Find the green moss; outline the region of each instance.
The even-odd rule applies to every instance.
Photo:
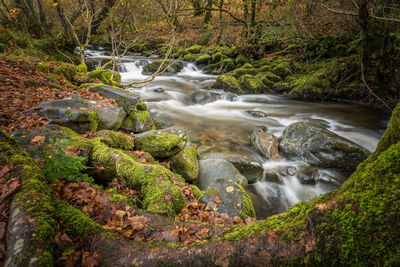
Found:
[[[247,63],[250,63],[251,61],[250,59],[242,55],[238,55],[236,59],[236,65],[240,65],[239,66],[243,65]]]
[[[181,175],[186,179],[184,180],[191,182],[195,181],[198,175],[199,167],[198,159],[200,155],[199,154],[194,146],[193,146],[188,149],[185,149],[170,158],[171,167],[173,171]]]
[[[255,76],[247,74],[245,75],[244,75],[239,78],[239,82],[241,87],[244,91],[254,93],[260,93],[264,91],[265,87],[263,83]]]
[[[112,131],[108,130],[103,130],[101,131],[96,133],[96,136],[98,140],[99,140],[108,146],[113,148],[117,148],[125,150],[133,150],[134,146],[134,141],[133,137],[128,135],[121,132]]]
[[[150,115],[147,111],[143,111],[135,110],[131,112],[129,116],[125,117],[125,118],[122,123],[121,128],[127,130],[129,130],[135,132],[142,132],[147,131],[152,129],[154,125],[154,122]]]
[[[52,253],[49,252],[49,251],[45,251],[39,255],[38,260],[37,262],[38,266],[44,267],[45,266],[49,266],[49,267],[53,266],[54,260]]]
[[[88,83],[92,83],[97,79],[99,79],[102,83],[106,84],[113,83],[113,82],[118,84],[119,83],[121,82],[121,76],[118,72],[110,70],[106,70],[101,68],[97,68],[97,69],[93,71],[88,73],[87,81]],[[111,76],[113,76],[113,78],[111,81]]]
[[[216,81],[212,86],[214,88],[222,89],[228,91],[240,93],[243,92],[238,80],[235,77],[227,75],[222,75],[218,77]]]
[[[200,45],[194,45],[186,49],[187,53],[196,54],[196,53],[200,53],[200,52],[202,48],[202,46]]]
[[[0,53],[2,53],[6,52],[7,48],[7,46],[5,44],[1,43],[0,44]]]
[[[96,110],[90,110],[92,111],[88,111],[89,117],[90,125],[88,130],[91,131],[96,131],[102,127],[102,122],[98,113]]]
[[[171,62],[158,60],[159,61],[154,61],[144,66],[142,72],[143,75],[150,75],[154,73],[159,69],[161,65],[163,66],[161,70],[165,69],[163,73],[159,74],[166,76],[173,75],[179,72],[183,69],[183,63],[179,61],[178,62],[174,62],[171,64]],[[168,68],[165,68],[169,65],[170,65]]]
[[[392,144],[396,143],[400,141],[400,102],[396,107],[393,112],[390,120],[388,129],[385,132],[383,136],[378,144],[376,151],[381,152],[385,150]]]
[[[211,63],[212,61],[212,59],[211,55],[207,54],[203,54],[203,55],[198,56],[195,62],[197,63],[195,64],[202,65],[207,65]]]
[[[77,71],[75,65],[68,63],[61,63],[60,65],[55,67],[54,69],[54,73],[61,75],[62,75],[69,81],[74,81],[74,75],[75,75]]]
[[[147,110],[147,106],[146,103],[145,103],[140,100],[139,100],[137,104],[136,105],[136,109],[140,111],[145,111]]]
[[[237,184],[241,190],[243,203],[242,204],[242,210],[240,211],[240,215],[244,217],[243,218],[253,217],[257,216],[256,215],[251,199],[249,195],[245,190],[240,184]]]
[[[227,58],[220,61],[221,68],[224,73],[227,72],[234,70],[236,66],[234,60],[230,58]]]
[[[37,69],[42,72],[47,73],[48,73],[53,69],[46,63],[41,63],[37,64]]]
[[[176,135],[172,134],[168,134],[164,132],[155,135],[151,134],[145,137],[135,140],[135,145],[137,149],[145,151],[156,157],[168,157],[176,154],[180,152],[184,148],[187,141],[185,137],[180,137]]]
[[[321,69],[313,73],[301,75],[294,75],[288,78],[291,87],[293,88],[288,95],[299,98],[309,98],[316,99],[314,98],[321,99],[332,91],[330,81],[326,77],[326,69]]]
[[[252,75],[256,75],[258,71],[257,70],[257,69],[245,67],[242,66],[241,68],[238,68],[228,73],[230,75],[236,77],[234,78],[238,78],[242,76],[247,74]]]
[[[183,59],[184,61],[193,62],[197,61],[196,60],[196,58],[193,54],[189,53],[187,54],[183,57]]]
[[[212,58],[213,63],[217,63],[222,61],[223,60],[227,58],[227,56],[222,54],[221,52],[218,52],[214,54]]]
[[[202,196],[204,193],[204,192],[200,190],[197,186],[193,184],[189,184],[188,186],[192,189],[196,199],[199,200]],[[216,190],[215,187],[214,189]]]
[[[283,78],[285,78],[287,76],[292,74],[292,71],[289,63],[287,62],[281,62],[272,69],[272,72],[277,75]]]
[[[86,74],[88,70],[87,69],[87,65],[85,63],[81,63],[81,64],[76,66],[76,72]]]

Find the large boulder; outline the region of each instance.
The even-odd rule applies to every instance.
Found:
[[[263,171],[264,171],[262,166],[259,162],[254,159],[247,156],[236,154],[215,153],[212,153],[204,155],[203,159],[222,159],[227,161],[233,164],[236,169],[244,176],[247,178],[248,183],[255,183],[259,181],[263,176]]]
[[[140,133],[151,130],[154,126],[154,122],[150,115],[147,111],[135,110],[134,110],[125,118],[121,126],[122,129],[134,132],[135,133]]]
[[[266,132],[264,128],[262,128],[255,131],[251,134],[251,142],[252,144],[260,154],[264,156],[268,159],[275,160],[280,160],[281,158],[279,151],[279,143],[276,137],[271,133]]]
[[[117,102],[119,106],[123,108],[126,113],[129,114],[135,107],[138,102],[139,102],[140,98],[139,96],[125,90],[121,88],[105,85],[99,84],[92,84],[90,85],[89,86],[89,91],[98,93],[103,96],[107,98],[113,99]]]
[[[298,122],[290,125],[284,130],[280,146],[281,152],[288,158],[292,160],[300,160],[317,167],[341,169],[348,171],[354,171],[358,164],[367,158],[370,153],[365,149],[349,140],[342,137],[332,132],[317,124],[308,122]]]
[[[233,92],[240,93],[243,91],[240,85],[238,80],[235,77],[227,75],[222,75],[218,77],[216,81],[212,86],[212,88],[222,89],[228,91]]]
[[[265,86],[260,79],[255,76],[249,74],[245,74],[239,78],[239,83],[242,89],[247,92],[254,93],[260,93],[264,91],[266,87]]]
[[[174,75],[179,72],[183,69],[183,63],[179,61],[177,62],[173,62],[171,65],[171,62],[166,61],[161,69],[161,70],[166,68],[167,69],[163,72],[159,74],[162,76],[169,76]],[[149,63],[143,67],[142,74],[145,75],[151,75],[156,72],[159,68],[163,61],[155,61],[150,63]]]
[[[199,154],[196,149],[193,145],[186,145],[185,149],[174,155],[170,157],[170,164],[173,171],[181,175],[186,181],[191,182],[195,182],[197,178],[199,171]]]
[[[38,113],[38,114],[47,118],[49,122],[70,128],[79,133],[84,133],[88,131],[96,131],[100,129],[117,129],[120,127],[125,116],[125,112],[118,107],[111,104],[92,100],[88,100],[78,95],[72,94],[68,98],[57,100],[47,101],[37,106],[42,109]]]
[[[199,201],[205,204],[210,208],[220,213],[226,213],[229,217],[233,217],[237,216],[243,218],[251,217],[255,217],[255,213],[250,196],[248,194],[240,185],[232,181],[223,179],[217,179],[210,184],[210,189],[201,197]]]
[[[204,159],[199,161],[199,175],[197,181],[197,186],[202,190],[206,190],[210,188],[210,186],[215,180],[220,179],[231,180],[243,186],[247,186],[247,179],[237,170],[233,164],[226,160],[222,159]]]
[[[170,129],[154,130],[144,132],[140,134],[135,135],[135,145],[136,149],[145,151],[149,153],[153,156],[162,158],[169,157],[178,153],[184,149],[188,141],[187,135],[185,133],[181,134],[178,127],[171,127]]]

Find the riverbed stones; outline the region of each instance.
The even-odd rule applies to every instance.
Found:
[[[268,117],[268,113],[267,115],[266,113],[262,111],[253,110],[249,110],[245,112],[247,113],[254,117],[259,118]]]
[[[270,171],[266,171],[265,176],[265,181],[278,184],[282,184],[281,185],[285,183],[283,178],[281,174],[278,170],[268,170]]]
[[[105,85],[97,84],[92,84],[90,85],[89,86],[89,91],[98,93],[103,96],[107,98],[114,99],[118,104],[118,106],[122,107],[126,114],[129,114],[135,107],[138,102],[139,102],[140,98],[139,96],[125,90],[121,88]]]
[[[191,182],[195,182],[197,178],[199,171],[199,154],[196,149],[193,145],[187,145],[184,149],[175,155],[170,157],[170,162],[172,170],[177,173],[181,175],[186,181]]]
[[[201,159],[222,159],[227,161],[233,164],[236,169],[247,179],[248,183],[256,183],[262,178],[263,174],[263,168],[261,164],[256,160],[243,155],[236,154],[220,153],[209,153],[211,154],[204,155]]]
[[[88,131],[96,131],[100,129],[117,129],[120,127],[125,116],[125,112],[120,108],[111,104],[92,100],[87,100],[79,95],[73,94],[68,97],[60,100],[47,101],[37,106],[42,109],[38,113],[38,114],[47,118],[50,123],[56,124],[70,128],[79,133],[84,133]]]
[[[178,153],[184,149],[188,141],[187,135],[184,132],[180,133],[179,127],[172,127],[166,129],[156,130],[152,130],[141,133],[135,135],[135,145],[136,149],[145,151],[149,153],[155,157],[164,158],[169,157]]]
[[[220,179],[231,180],[243,186],[247,186],[247,181],[246,177],[241,174],[235,167],[233,164],[226,160],[222,159],[204,159],[199,161],[199,176],[196,183],[198,187],[202,190],[208,190],[213,181]]]
[[[225,213],[232,218],[236,216],[241,217],[239,218],[255,217],[255,213],[250,196],[240,185],[232,181],[223,179],[217,179],[210,184],[210,189],[200,198],[199,202],[206,204],[208,209],[211,209],[220,213]]]
[[[316,167],[339,169],[349,171],[354,171],[358,164],[367,158],[370,153],[365,149],[349,140],[342,137],[332,132],[317,124],[308,122],[298,122],[290,125],[284,130],[279,148],[284,155],[289,159],[294,160],[300,160]]]
[[[260,128],[252,133],[250,138],[252,144],[256,149],[258,153],[264,156],[268,159],[275,160],[281,160],[282,157],[280,156],[279,149],[279,143],[276,137],[271,133],[266,132],[266,128]]]
[[[166,70],[158,75],[165,76],[170,76],[174,75],[179,72],[183,69],[183,63],[179,61],[177,62],[172,62],[166,61],[161,69],[161,70],[165,69]],[[145,75],[151,75],[156,72],[159,68],[163,61],[158,60],[153,62],[149,63],[143,67],[142,74]]]

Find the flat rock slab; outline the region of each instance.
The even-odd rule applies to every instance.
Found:
[[[89,85],[89,91],[92,92],[96,92],[103,96],[107,98],[113,99],[117,102],[119,106],[123,108],[126,113],[128,114],[133,110],[140,99],[140,97],[122,88],[115,87],[106,85],[100,85],[92,84],[94,85]]]
[[[73,94],[67,98],[59,100],[47,101],[37,106],[42,109],[37,113],[45,117],[50,121],[48,122],[68,127],[80,133],[86,132],[87,130],[112,129],[117,129],[120,127],[125,116],[125,112],[120,108],[111,104],[92,100],[85,99],[78,95]],[[95,122],[93,121],[95,112],[97,112],[99,121]],[[97,126],[92,124],[97,123]]]

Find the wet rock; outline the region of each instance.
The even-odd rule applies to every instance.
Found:
[[[314,185],[319,179],[319,171],[317,168],[309,166],[304,166],[299,169],[297,176],[301,184],[310,184]]]
[[[219,98],[220,94],[210,91],[196,91],[190,96],[192,101],[197,104],[205,104],[210,103],[215,101]]]
[[[235,77],[227,75],[222,75],[218,77],[215,83],[211,86],[212,88],[221,89],[228,91],[237,93],[241,93],[242,91],[242,89],[238,81]]]
[[[188,141],[187,133],[182,132],[181,128],[177,127],[171,127],[166,129],[148,131],[135,135],[135,145],[136,149],[145,151],[149,153],[153,156],[162,158],[169,157],[178,153],[184,149]]]
[[[210,184],[210,189],[200,198],[199,202],[206,204],[209,208],[220,213],[225,213],[232,218],[236,216],[243,218],[251,217],[255,217],[255,213],[250,196],[243,188],[243,187],[232,181],[227,180],[223,179],[217,179]]]
[[[205,155],[202,159],[222,159],[227,161],[233,164],[236,169],[244,176],[247,178],[248,183],[256,183],[262,178],[263,174],[263,167],[259,162],[254,159],[250,159],[242,155],[237,154],[217,153],[213,153]]]
[[[258,129],[251,134],[251,142],[252,144],[260,154],[271,160],[281,160],[281,157],[279,153],[279,143],[276,137],[271,133],[266,132],[265,129]]]
[[[204,159],[199,161],[199,174],[196,185],[202,190],[206,190],[209,189],[212,182],[218,179],[232,180],[243,186],[247,186],[247,179],[237,170],[233,164],[226,160],[222,159]]]
[[[249,110],[247,111],[246,112],[254,117],[258,117],[258,118],[262,117],[266,117],[269,115],[265,113],[266,112],[253,110]]]
[[[265,180],[272,183],[281,184],[285,184],[284,180],[279,171],[275,170],[268,170],[270,171],[266,171],[265,176]]]
[[[185,149],[174,155],[170,157],[170,162],[172,170],[177,173],[181,175],[186,181],[191,182],[195,182],[198,176],[199,168],[199,164],[198,157],[199,159],[199,154],[196,149],[193,145],[187,145]]]
[[[202,155],[208,153],[212,150],[212,147],[210,146],[204,145],[200,145],[197,150],[198,150],[199,154]]]
[[[239,78],[239,83],[241,87],[245,92],[256,93],[260,93],[264,91],[265,87],[263,83],[255,76],[249,74],[245,74]]]
[[[281,152],[288,158],[292,160],[301,160],[313,166],[327,168],[342,169],[348,171],[354,171],[358,164],[367,158],[370,153],[365,149],[349,140],[342,137],[332,132],[317,124],[308,122],[298,122],[290,125],[284,130],[280,146]]]
[[[139,96],[129,92],[121,88],[110,86],[104,85],[100,85],[92,84],[94,85],[89,85],[89,91],[98,93],[103,96],[107,98],[114,99],[118,104],[118,105],[124,109],[125,113],[129,114],[134,109],[140,98]]]
[[[47,101],[37,106],[42,109],[38,113],[38,114],[47,118],[50,123],[56,124],[70,128],[79,133],[84,133],[88,131],[96,131],[100,129],[117,129],[120,127],[125,116],[125,112],[118,107],[111,104],[92,100],[88,100],[78,95],[72,94],[68,98],[57,100]]]

